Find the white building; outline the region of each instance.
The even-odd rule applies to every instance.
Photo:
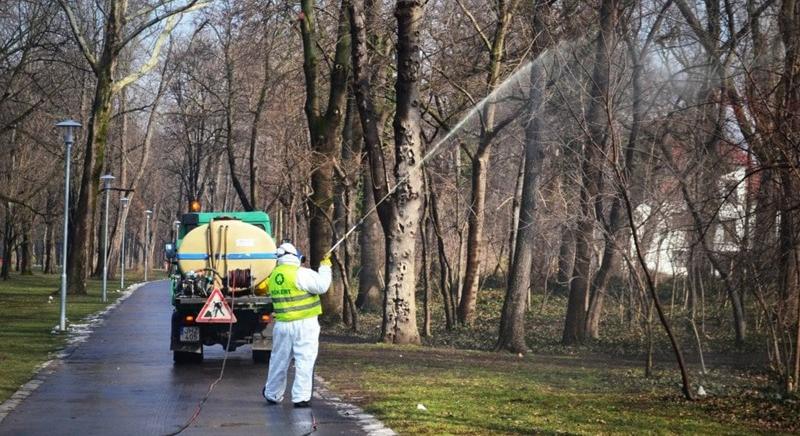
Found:
[[[642,247],[647,265],[651,271],[671,275],[686,274],[686,263],[691,241],[690,236],[694,230],[694,224],[684,202],[677,203],[665,203],[657,207],[647,204],[640,204],[633,213],[639,239],[647,247]],[[719,190],[722,201],[717,215],[718,224],[711,227],[713,234],[712,247],[715,252],[730,252],[738,250],[742,239],[748,226],[748,207],[753,208],[747,201],[746,168],[741,167],[736,170],[721,177]],[[631,239],[631,257],[636,258],[635,247]]]

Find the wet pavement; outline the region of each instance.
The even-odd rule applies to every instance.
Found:
[[[212,382],[218,377],[224,356],[221,346],[205,347],[205,361],[201,365],[173,366],[169,344],[171,308],[167,281],[149,283],[138,289],[97,328],[91,337],[55,368],[55,372],[37,389],[0,423],[0,435],[162,435],[176,431],[190,418]],[[181,434],[192,435],[306,435],[365,434],[354,420],[340,416],[332,406],[315,397],[312,409],[295,409],[287,397],[282,405],[268,406],[261,396],[267,365],[253,363],[249,347],[241,347],[229,354],[223,380],[216,386],[195,422]]]

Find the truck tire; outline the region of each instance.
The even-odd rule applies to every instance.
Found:
[[[203,359],[203,353],[184,352],[178,351],[173,351],[173,358],[174,364],[178,365],[191,364],[197,364],[202,363]]]
[[[255,363],[269,363],[270,358],[271,354],[271,350],[252,350],[252,358]]]

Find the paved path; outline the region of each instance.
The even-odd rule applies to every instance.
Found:
[[[69,357],[57,366],[55,372],[17,408],[0,423],[0,435],[160,435],[175,431],[190,417],[212,381],[218,376],[223,357],[222,346],[206,347],[203,365],[173,367],[169,345],[171,304],[166,280],[143,286],[108,316],[107,320]],[[253,364],[249,347],[243,347],[229,354],[224,378],[216,387],[195,423],[181,434],[191,435],[305,435],[312,431],[312,422],[318,423],[314,435],[365,434],[354,420],[340,416],[332,406],[316,398],[313,409],[294,409],[288,399],[281,406],[267,406],[260,393],[266,373],[266,365]]]

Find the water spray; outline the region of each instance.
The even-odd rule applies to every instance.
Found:
[[[438,142],[427,152],[419,162],[412,167],[412,170],[422,166],[431,158],[438,153],[442,145],[446,142],[456,133],[462,128],[464,124],[480,111],[489,101],[505,90],[513,83],[517,83],[519,78],[523,73],[527,73],[535,62],[548,52],[544,50],[538,59],[529,62],[524,66],[520,68],[480,101]],[[408,175],[401,179],[381,198],[370,209],[326,252],[326,256],[334,252],[368,217],[402,185],[408,181],[409,177]]]

